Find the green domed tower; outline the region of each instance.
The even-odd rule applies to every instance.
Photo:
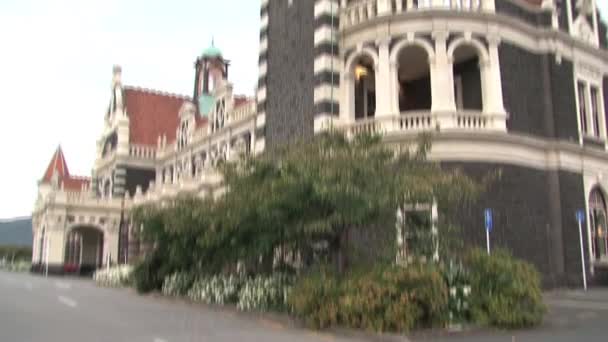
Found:
[[[218,86],[227,80],[228,76],[229,61],[224,59],[221,50],[215,46],[213,39],[211,45],[202,52],[201,56],[197,58],[196,65],[196,70],[194,92],[193,98],[198,104],[198,110],[201,115],[206,116],[210,113],[214,105],[214,99],[213,92]]]

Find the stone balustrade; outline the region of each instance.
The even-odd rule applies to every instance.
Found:
[[[424,10],[443,10],[466,11],[476,12],[478,11],[495,12],[495,0],[342,0],[342,8],[340,16],[340,27],[344,29],[372,20],[379,17],[390,15],[395,15],[408,12]]]
[[[140,159],[154,160],[156,157],[156,147],[152,146],[132,144],[129,147],[129,156],[134,157]]]
[[[419,111],[413,112],[406,112],[399,115],[388,115],[365,119],[349,123],[338,125],[339,129],[345,132],[347,136],[351,137],[358,134],[376,134],[380,135],[395,134],[417,134],[422,132],[441,131],[483,131],[506,132],[506,116],[503,114],[490,114],[474,111],[441,112]]]
[[[256,114],[256,106],[255,101],[251,101],[236,108],[228,114],[228,123],[233,122],[239,121]]]

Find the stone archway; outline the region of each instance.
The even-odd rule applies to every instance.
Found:
[[[64,266],[65,273],[73,273],[88,274],[102,266],[103,262],[104,248],[104,231],[94,226],[81,225],[83,226],[76,226],[68,231],[65,241]]]

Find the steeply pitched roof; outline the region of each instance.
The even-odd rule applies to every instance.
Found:
[[[43,182],[51,182],[55,173],[56,173],[58,178],[60,179],[65,177],[69,177],[69,172],[61,146],[59,146],[54,153],[52,158],[49,164],[46,169],[46,170],[42,179]]]
[[[179,110],[185,101],[190,101],[190,97],[159,92],[146,89],[130,87],[125,87],[125,104],[130,123],[130,143],[139,145],[156,146],[159,136],[166,135],[168,142],[174,141],[179,120]]]
[[[66,189],[72,191],[81,191],[86,186],[90,185],[90,178],[71,176],[61,147],[59,146],[55,152],[47,168],[41,181],[43,183],[51,183],[56,178],[59,186],[62,186]]]

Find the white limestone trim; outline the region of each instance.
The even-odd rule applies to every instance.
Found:
[[[333,71],[340,70],[340,67],[342,64],[339,57],[335,56],[332,56],[325,54],[315,58],[314,63],[314,73],[317,74],[324,71]]]
[[[267,14],[265,14],[261,16],[260,23],[260,28],[261,30],[266,28],[268,27],[269,19]]]
[[[315,18],[325,14],[333,14],[337,15],[340,5],[338,1],[336,0],[317,0],[314,7],[314,14]]]
[[[265,76],[267,73],[267,63],[268,62],[264,61],[259,64],[259,75],[257,76],[261,77]]]
[[[340,93],[340,86],[331,86],[329,83],[324,85],[320,85],[314,88],[314,102],[317,103],[323,101],[328,101],[332,100],[339,103]]]
[[[576,144],[533,137],[519,134],[472,132],[445,132],[434,136],[432,149],[429,158],[433,160],[492,163],[514,165],[541,170],[562,170],[577,173],[585,172],[600,173],[608,175],[608,154],[600,150],[586,149]],[[392,144],[398,144],[406,142],[412,143],[416,141],[416,135],[393,134],[384,136],[385,142]]]
[[[266,51],[268,48],[268,42],[267,38],[262,38],[260,41],[259,50],[262,51]]]
[[[429,20],[427,16],[420,12],[409,13],[393,18],[380,18],[366,25],[361,25],[353,29],[349,29],[341,31],[341,51],[353,49],[365,42],[372,42],[391,37],[404,36],[415,34],[427,34],[435,32],[439,29],[454,33],[469,33],[483,36],[492,35],[504,42],[512,44],[534,53],[554,53],[559,58],[563,57],[572,60],[580,60],[602,70],[608,70],[608,52],[598,49],[594,46],[587,44],[564,33],[551,30],[539,30],[514,18],[506,16],[494,15],[490,16],[471,13],[438,11],[433,13],[433,20]]]
[[[332,29],[332,27],[328,26],[322,26],[318,28],[317,28],[314,33],[314,45],[316,46],[321,44],[325,42],[335,42],[334,36],[337,34],[337,30]]]
[[[257,92],[257,101],[260,102],[264,101],[266,98],[266,87],[260,87]]]
[[[583,144],[583,137],[586,136],[593,138],[598,138],[589,133],[585,135],[582,131],[582,124],[580,118],[580,111],[581,107],[578,83],[580,82],[585,85],[585,102],[587,110],[586,112],[587,132],[593,132],[594,120],[592,110],[591,88],[597,89],[597,100],[599,123],[599,139],[605,143],[608,136],[606,129],[606,111],[604,99],[603,84],[603,78],[601,72],[581,63],[574,63],[574,83],[577,121],[579,136],[579,143]]]
[[[254,152],[255,155],[262,153],[265,149],[265,138],[259,138],[261,139],[256,139],[255,143]]]
[[[320,132],[327,131],[332,129],[336,126],[337,120],[337,118],[329,113],[320,113],[315,116],[314,123],[314,132],[315,134]]]
[[[266,113],[264,112],[265,113],[260,113],[257,117],[256,124],[256,128],[260,128],[265,126],[266,122]]]

